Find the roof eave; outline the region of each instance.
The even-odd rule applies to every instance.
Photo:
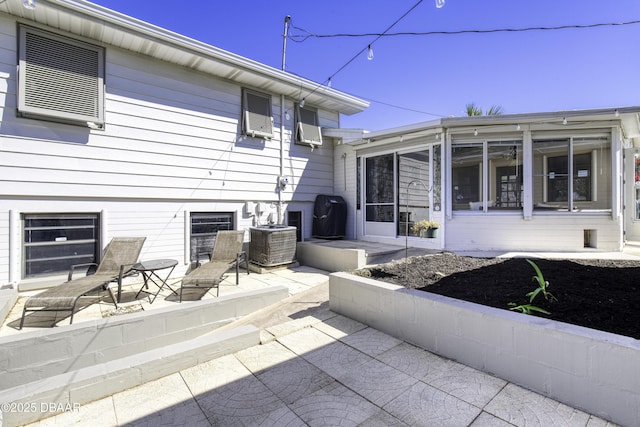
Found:
[[[115,40],[124,40],[119,47],[163,60],[168,57],[175,58],[177,64],[228,79],[242,85],[247,85],[298,100],[302,97],[311,105],[349,115],[363,111],[370,105],[367,101],[309,80],[168,30],[86,1],[66,0],[48,0],[38,2],[36,9],[32,11],[23,8],[21,0],[8,0],[0,4],[0,10],[11,15],[95,40],[105,44],[113,44]],[[88,21],[92,25],[76,25],[78,19]]]

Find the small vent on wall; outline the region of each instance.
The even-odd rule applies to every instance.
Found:
[[[584,247],[587,248],[596,248],[597,246],[597,231],[595,230],[589,229],[585,229],[584,232]]]

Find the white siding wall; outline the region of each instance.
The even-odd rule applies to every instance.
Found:
[[[357,221],[357,201],[356,197],[357,193],[356,187],[357,183],[357,174],[356,153],[351,146],[343,144],[335,146],[335,159],[334,180],[335,184],[333,194],[342,196],[347,205],[347,215],[346,238],[351,239],[356,239]]]
[[[446,222],[446,249],[454,251],[497,251],[585,251],[584,230],[595,230],[595,241],[590,243],[599,251],[621,251],[620,223],[611,219],[611,215],[534,215],[532,220],[526,221],[519,215],[501,215],[479,214],[477,215],[457,215]]]
[[[105,130],[100,130],[16,117],[16,70],[17,44],[16,23],[4,16],[0,16],[0,220],[0,286],[9,280],[8,218],[10,209],[17,213],[60,212],[107,212],[104,241],[119,235],[142,235],[148,237],[141,258],[174,258],[184,261],[184,211],[235,211],[238,228],[246,228],[261,222],[276,221],[277,184],[280,173],[280,95],[271,93],[275,138],[268,140],[240,136],[241,87],[224,80],[106,46]],[[333,143],[329,141],[313,151],[308,147],[291,143],[293,123],[293,100],[284,100],[291,119],[284,123],[283,173],[291,183],[281,195],[284,203],[292,203],[296,210],[305,210],[305,235],[310,235],[313,202],[317,194],[333,192]],[[246,201],[266,203],[270,210],[259,219],[248,215],[244,208]],[[339,126],[339,113],[320,110],[319,115],[321,127]]]

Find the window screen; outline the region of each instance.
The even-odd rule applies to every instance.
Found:
[[[296,107],[296,142],[315,145],[322,145],[321,127],[319,127],[317,110],[309,108],[304,108],[298,105]]]
[[[273,138],[273,120],[271,110],[271,96],[246,89],[243,92],[243,132],[247,135],[254,137]]]
[[[20,30],[19,65],[19,113],[23,116],[54,119],[76,123],[104,125],[104,52],[102,48],[21,25]]]

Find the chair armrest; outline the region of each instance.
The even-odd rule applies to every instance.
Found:
[[[70,268],[68,275],[68,280],[66,281],[71,281],[72,279],[73,274],[76,268],[93,266],[97,267],[99,265],[96,263],[85,263],[83,264],[79,264],[71,265]],[[87,270],[87,275],[89,275],[89,270]]]
[[[212,253],[210,252],[199,252],[201,253],[196,253],[196,268],[201,266],[201,262],[200,262],[205,256],[210,262]]]
[[[118,283],[121,287],[122,283],[122,279],[131,275],[135,274],[136,273],[131,273],[131,270],[134,264],[122,264],[124,265],[120,265],[120,268],[118,278]]]

